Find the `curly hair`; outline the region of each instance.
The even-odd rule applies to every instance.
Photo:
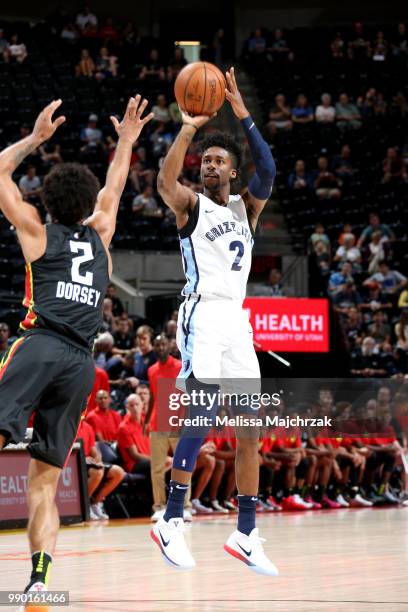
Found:
[[[221,132],[214,132],[203,139],[199,144],[201,153],[202,153],[211,147],[219,147],[225,149],[232,156],[234,163],[235,170],[239,170],[242,162],[243,153],[240,145],[233,137],[228,134]]]
[[[45,178],[43,188],[43,199],[45,207],[51,216],[52,220],[68,226],[75,225],[90,215],[93,211],[100,188],[99,181],[89,168],[78,163],[62,163],[54,166]]]

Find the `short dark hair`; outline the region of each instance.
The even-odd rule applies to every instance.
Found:
[[[222,132],[214,132],[202,140],[199,144],[200,150],[202,154],[208,149],[212,147],[219,147],[225,149],[234,159],[234,165],[236,170],[239,170],[242,162],[242,156],[243,156],[241,147],[237,141],[230,135]]]
[[[62,163],[54,166],[44,180],[43,193],[44,205],[51,216],[52,220],[68,226],[73,225],[86,218],[93,212],[100,186],[99,181],[89,168],[78,163]]]

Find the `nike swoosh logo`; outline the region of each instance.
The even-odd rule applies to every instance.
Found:
[[[238,545],[241,549],[248,557],[251,556],[252,550],[249,551],[249,552],[246,550],[238,543]]]
[[[205,213],[210,213],[214,212],[214,208],[213,210],[205,210]]]
[[[160,537],[162,542],[165,547],[169,544],[170,540],[169,540],[166,542],[163,537],[160,531],[161,530],[158,530],[159,532]]]

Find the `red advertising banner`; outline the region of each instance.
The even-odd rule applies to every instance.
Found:
[[[28,518],[28,511],[26,499],[28,466],[30,459],[29,453],[24,450],[9,451],[5,450],[0,455],[0,521],[24,519]],[[79,481],[77,452],[73,451],[67,465],[62,472],[58,485],[56,501],[61,518],[82,515],[80,482]]]
[[[270,350],[280,352],[329,352],[329,324],[328,299],[288,298],[273,298],[249,297],[245,299],[243,307],[249,312],[250,318],[254,333],[254,342],[257,350],[266,351]]]

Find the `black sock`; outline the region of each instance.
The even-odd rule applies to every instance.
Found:
[[[168,501],[166,509],[163,519],[168,522],[171,518],[183,518],[184,510],[184,503],[185,495],[188,489],[188,485],[183,484],[176,482],[178,481],[171,480],[170,485]]]
[[[238,531],[247,535],[250,535],[251,531],[255,528],[256,508],[256,504],[258,499],[256,496],[242,495],[238,495],[238,505],[239,509],[238,520]]]
[[[30,586],[36,582],[41,582],[48,586],[49,574],[51,569],[52,563],[52,558],[49,554],[44,551],[36,551],[32,556],[32,571],[29,584],[26,588],[26,592],[30,587]]]

